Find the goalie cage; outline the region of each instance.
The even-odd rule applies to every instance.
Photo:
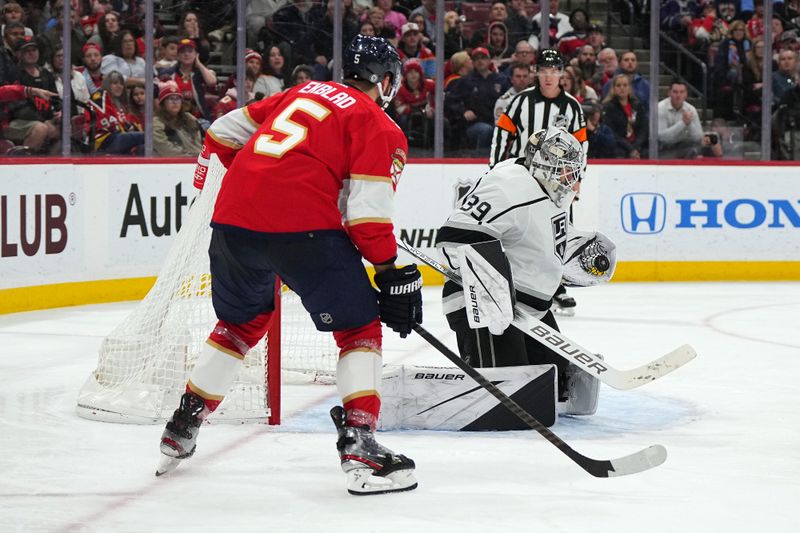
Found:
[[[192,203],[187,220],[179,232],[153,287],[127,318],[101,342],[97,367],[84,384],[78,396],[77,413],[84,418],[103,421],[140,424],[161,423],[168,419],[178,404],[198,354],[217,320],[212,306],[208,251],[211,233],[209,222],[225,169],[215,157],[209,170],[204,189]],[[288,382],[317,381],[332,382],[339,354],[331,334],[317,332],[296,295],[284,287],[276,289],[276,313],[266,337],[247,353],[234,382],[221,405],[209,418],[209,422],[257,422],[280,423],[280,399],[281,369]]]

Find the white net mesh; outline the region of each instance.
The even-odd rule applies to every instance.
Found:
[[[193,204],[186,222],[181,229],[153,288],[128,317],[102,342],[97,368],[89,377],[79,393],[77,411],[80,416],[97,420],[136,423],[159,423],[169,418],[176,407],[201,348],[217,320],[212,307],[208,252],[211,233],[209,225],[224,169],[214,158],[203,192]],[[282,369],[333,377],[338,353],[331,335],[317,332],[295,294],[284,290],[281,307],[281,346],[272,345],[270,352],[280,350]],[[217,421],[265,421],[269,414],[267,395],[268,385],[279,388],[280,376],[267,376],[266,363],[268,336],[248,352],[234,383],[220,406],[210,419]]]

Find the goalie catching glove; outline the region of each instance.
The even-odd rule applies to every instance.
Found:
[[[412,330],[414,325],[422,322],[422,298],[421,294],[422,282],[421,275],[415,263],[401,268],[385,270],[375,274],[374,280],[379,290],[378,294],[380,318],[382,322],[405,338]]]
[[[563,275],[564,285],[572,287],[585,287],[607,282],[612,278],[616,265],[616,246],[608,237],[599,232],[584,232],[571,229],[573,230],[567,242]]]

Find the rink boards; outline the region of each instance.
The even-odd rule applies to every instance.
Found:
[[[10,160],[0,162],[0,313],[61,306],[142,298],[151,285],[165,256],[186,216],[196,192],[191,183],[194,163],[157,160],[133,163],[129,160],[53,160],[33,165]],[[575,226],[602,231],[617,243],[619,264],[614,281],[759,280],[799,280],[800,272],[800,166],[796,164],[608,164],[592,162],[575,208]],[[405,168],[398,187],[395,218],[396,234],[431,255],[437,229],[465,192],[487,169],[486,165],[470,161],[412,160]],[[426,271],[426,283],[441,283],[441,277]]]

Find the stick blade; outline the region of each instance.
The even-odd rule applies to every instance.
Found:
[[[660,378],[670,373],[684,365],[696,357],[697,353],[692,346],[685,344],[649,363],[638,368],[623,372],[625,378],[623,382],[619,383],[608,383],[612,386],[620,390],[628,390],[633,389]]]
[[[661,445],[654,445],[630,455],[610,461],[613,469],[608,472],[608,477],[617,477],[634,474],[648,470],[663,464],[666,460],[667,456],[667,452],[665,447]]]

